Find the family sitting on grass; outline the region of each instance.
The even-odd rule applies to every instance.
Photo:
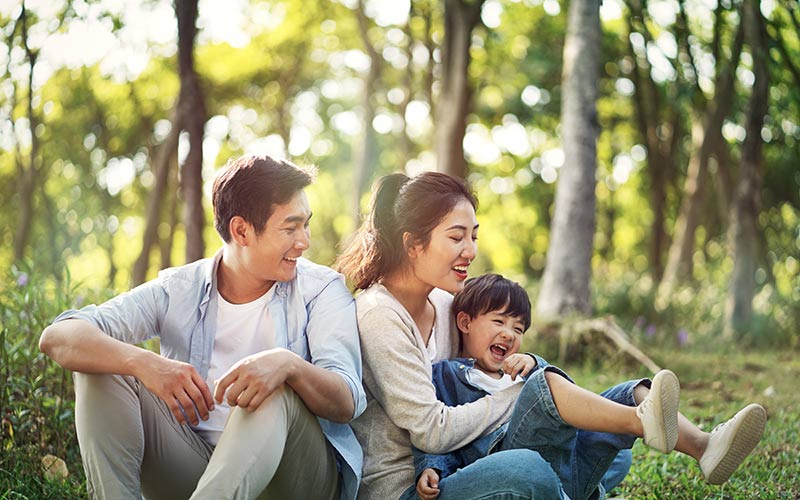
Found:
[[[467,280],[468,268],[477,252],[476,199],[463,181],[444,174],[390,175],[377,182],[368,218],[335,264],[341,274],[301,257],[310,244],[309,223],[312,213],[304,190],[313,180],[314,170],[264,156],[244,156],[229,163],[216,177],[212,196],[215,224],[223,246],[214,257],[161,272],[157,278],[103,304],[63,313],[41,334],[41,351],[75,374],[76,426],[90,497],[103,499],[256,498],[340,499],[600,498],[626,476],[631,464],[630,448],[637,437],[664,454],[676,449],[697,459],[708,483],[723,484],[760,441],[767,417],[763,407],[752,403],[711,433],[702,432],[679,413],[679,383],[667,369],[648,379],[625,382],[598,395],[578,387],[565,373],[538,356],[518,353],[523,332],[530,326],[530,302],[522,287],[496,274]],[[136,346],[149,338],[160,338],[160,355]],[[345,275],[360,292],[355,301],[344,283]]]

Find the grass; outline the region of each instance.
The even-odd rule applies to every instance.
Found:
[[[729,344],[718,347],[710,337],[693,336],[692,342],[683,348],[669,347],[660,342],[645,346],[645,351],[659,364],[674,371],[682,383],[681,411],[703,429],[709,430],[732,415],[748,402],[758,402],[766,407],[769,417],[764,439],[726,485],[707,486],[694,459],[675,453],[662,456],[638,442],[633,449],[634,461],[629,477],[612,493],[627,499],[798,499],[800,495],[800,399],[796,386],[800,376],[800,358],[795,349],[754,350]],[[79,302],[100,301],[107,291],[96,297],[80,298],[75,285],[65,282],[55,284],[31,270],[15,270],[7,279],[0,281],[0,500],[86,499],[87,495],[75,434],[72,380],[69,374],[39,352],[37,342],[42,329],[60,312]],[[580,385],[598,392],[622,380],[649,375],[641,369],[626,367],[607,361],[604,366],[585,364],[563,366]],[[46,453],[65,459],[70,475],[66,480],[47,481],[40,460]]]
[[[633,449],[633,466],[627,478],[612,494],[621,498],[649,500],[664,499],[800,499],[800,397],[795,384],[800,376],[800,358],[793,352],[763,351],[740,352],[730,349],[718,353],[687,350],[648,351],[659,364],[674,371],[681,381],[681,412],[703,429],[709,431],[717,424],[724,421],[749,402],[761,403],[768,411],[768,420],[765,435],[757,448],[745,461],[725,485],[713,486],[705,483],[697,463],[693,458],[677,453],[663,455],[650,449],[638,440]],[[597,392],[618,381],[609,374],[617,374],[611,366],[602,371],[595,368],[569,367],[569,371],[580,384]],[[635,377],[640,373],[626,373],[622,378]]]

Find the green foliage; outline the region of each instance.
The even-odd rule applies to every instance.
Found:
[[[85,300],[85,296],[78,293],[78,285],[71,283],[68,275],[61,283],[50,279],[35,268],[20,266],[6,272],[0,295],[0,419],[2,426],[0,442],[0,498],[76,498],[84,496],[83,473],[74,430],[74,399],[71,375],[39,351],[38,340],[43,329],[61,312],[77,305]],[[45,454],[52,454],[66,461],[70,475],[64,482],[51,482],[44,479],[40,461]]]

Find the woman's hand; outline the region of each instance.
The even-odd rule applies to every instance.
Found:
[[[525,376],[531,372],[537,365],[537,363],[534,357],[526,354],[515,353],[511,355],[504,361],[502,369],[505,374],[509,374],[514,381],[517,376]]]
[[[438,486],[439,480],[439,475],[433,468],[426,468],[420,475],[417,485],[416,491],[420,499],[425,500],[433,500],[437,498],[439,494],[439,490]]]

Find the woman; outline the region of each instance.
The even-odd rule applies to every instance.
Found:
[[[416,498],[412,445],[428,453],[448,453],[494,430],[510,418],[521,384],[464,406],[449,407],[438,401],[431,380],[431,362],[459,355],[458,334],[451,316],[452,293],[462,290],[469,265],[476,256],[478,225],[475,213],[476,199],[462,181],[441,173],[425,173],[410,179],[402,174],[387,175],[377,183],[368,219],[339,259],[338,267],[361,292],[356,301],[364,367],[363,377],[368,403],[365,413],[351,424],[366,454],[360,498],[383,499]],[[441,499],[496,498],[562,498],[560,484],[553,470],[536,451],[522,449],[495,452],[443,479],[439,485]]]

